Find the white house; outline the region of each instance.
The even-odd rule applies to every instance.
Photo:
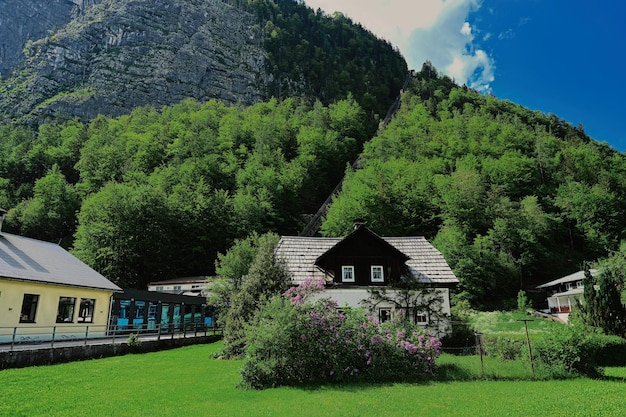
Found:
[[[577,306],[577,302],[583,302],[584,283],[584,271],[579,271],[566,276],[543,284],[535,288],[547,291],[548,295],[547,301],[548,305],[548,309],[546,312],[568,323],[570,311]],[[590,271],[593,276],[598,272],[592,268]]]
[[[450,288],[458,284],[458,280],[440,252],[423,237],[380,237],[363,225],[357,225],[354,231],[344,238],[282,236],[276,248],[276,256],[283,260],[292,277],[292,283],[297,286],[307,278],[323,279],[327,288],[321,296],[329,296],[341,306],[367,308],[381,320],[385,320],[393,307],[402,308],[417,322],[428,328],[434,333],[441,335],[449,329],[450,304],[449,295]],[[409,280],[414,280],[427,289],[408,305],[398,298],[401,292],[397,288]],[[371,297],[371,290],[384,290],[389,296],[387,300],[380,301]],[[433,308],[425,308],[428,304]]]

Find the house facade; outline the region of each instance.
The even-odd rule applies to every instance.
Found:
[[[194,277],[186,277],[168,280],[151,282],[148,285],[148,291],[152,291],[166,293],[193,296],[201,296],[206,297],[208,294],[208,282],[207,277],[201,276],[196,276]]]
[[[547,302],[548,308],[545,312],[567,323],[569,320],[569,315],[572,310],[576,308],[578,302],[583,302],[584,283],[584,271],[578,271],[574,273],[538,286],[536,288],[548,292]],[[598,272],[591,268],[590,273],[594,275]]]
[[[283,260],[292,277],[292,284],[297,285],[309,278],[324,280],[326,289],[319,297],[329,297],[336,301],[340,307],[363,307],[383,322],[389,317],[392,309],[400,309],[412,319],[432,332],[441,336],[448,331],[450,311],[449,291],[457,284],[458,280],[440,252],[423,237],[381,237],[362,225],[357,225],[351,234],[343,238],[282,236],[276,248],[276,256]],[[399,288],[416,287],[411,291],[403,291]]]
[[[55,328],[57,338],[70,337],[101,336],[106,334],[110,310],[112,294],[122,290],[58,245],[2,232],[0,227],[0,344],[15,339],[17,333],[17,340],[30,340],[35,341],[50,337],[50,328]],[[2,218],[6,212],[2,210],[0,214]]]

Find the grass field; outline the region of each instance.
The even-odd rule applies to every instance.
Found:
[[[271,389],[263,391],[249,391],[238,389],[240,361],[219,361],[208,357],[222,346],[218,343],[140,355],[133,355],[50,366],[0,371],[0,416],[228,416],[543,416],[622,416],[626,409],[626,368],[607,368],[608,380],[573,379],[560,381],[538,381],[490,380],[454,381],[455,378],[479,378],[480,362],[476,357],[441,357],[441,363],[447,380],[422,384],[358,385]],[[524,366],[517,366],[512,370],[500,369],[500,378],[516,378],[515,372],[524,372]],[[484,366],[490,372],[498,372],[498,362],[489,362]]]

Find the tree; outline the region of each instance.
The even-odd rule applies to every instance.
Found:
[[[57,243],[64,243],[68,247],[75,229],[76,213],[80,206],[80,201],[77,193],[73,186],[67,183],[64,176],[60,171],[58,166],[54,165],[46,175],[35,182],[33,198],[23,201],[11,213],[11,217],[18,226],[21,234],[31,237]]]
[[[242,279],[241,287],[233,296],[224,321],[224,357],[239,357],[245,353],[246,345],[246,327],[252,320],[256,311],[273,296],[281,294],[286,291],[290,283],[290,276],[283,262],[277,258],[274,251],[279,239],[279,235],[268,233],[259,237],[255,257],[247,273]]]
[[[171,267],[178,243],[169,239],[173,234],[173,227],[166,203],[166,196],[158,190],[146,184],[125,184],[109,183],[98,192],[85,200],[79,215],[79,222],[73,254],[109,279],[123,287],[138,288],[145,288],[148,282],[174,277]]]
[[[596,262],[595,267],[597,272],[593,274],[589,268],[585,267],[584,290],[584,302],[580,306],[584,322],[591,326],[601,328],[607,333],[624,337],[626,333],[626,308],[623,302],[622,295],[626,281],[626,242],[623,242],[619,251],[613,252],[609,257]]]
[[[255,259],[258,248],[260,236],[254,231],[252,234],[244,239],[237,239],[232,246],[225,254],[219,253],[215,262],[216,276],[210,291],[209,303],[217,309],[218,314],[227,312],[231,305],[231,300],[234,295],[239,292],[244,276],[248,274],[250,267]]]

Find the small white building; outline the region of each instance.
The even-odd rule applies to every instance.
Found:
[[[548,295],[547,299],[548,307],[547,313],[559,318],[564,322],[568,322],[570,312],[577,306],[577,301],[583,303],[584,281],[584,271],[579,271],[558,279],[543,284],[536,287],[538,289],[547,291]],[[593,276],[598,272],[592,268],[590,271]]]
[[[186,277],[162,281],[152,282],[148,283],[148,291],[153,291],[173,294],[193,296],[202,296],[206,297],[208,294],[208,281],[206,276],[197,276],[195,277]]]

